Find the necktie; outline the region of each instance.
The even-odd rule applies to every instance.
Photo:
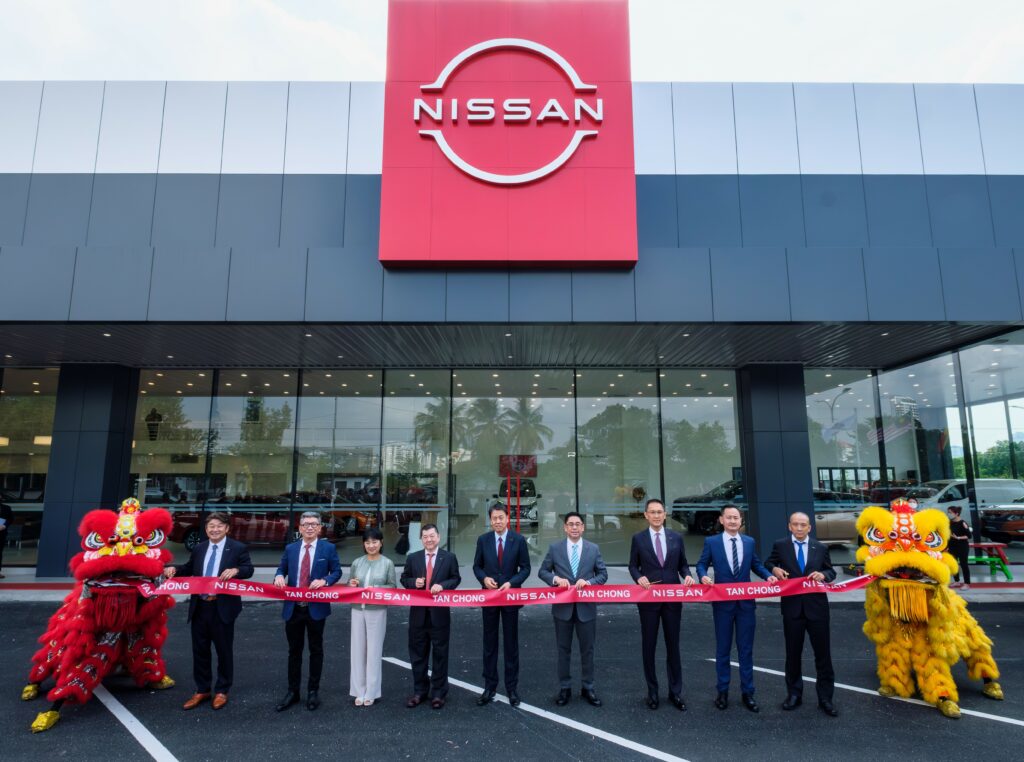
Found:
[[[797,556],[797,561],[802,575],[805,569],[805,566],[804,543],[802,540],[797,542],[798,547]]]
[[[209,558],[205,569],[204,576],[208,577],[212,577],[216,576],[217,564],[216,560],[218,547],[216,544],[211,545]]]
[[[431,581],[434,565],[434,554],[429,554],[427,557],[426,573],[425,578],[425,589],[429,590],[431,585]]]
[[[499,570],[503,563],[503,538],[499,536],[498,541],[497,556],[498,560]]]
[[[579,565],[579,555],[578,544],[572,544],[572,553],[570,559],[570,565],[573,577],[576,578],[578,573]]]
[[[664,566],[665,558],[663,548],[662,550],[661,535],[658,531],[655,535],[655,544],[656,556],[660,566]]]
[[[308,587],[310,582],[311,560],[311,544],[305,544],[305,552],[300,566],[299,587]]]
[[[737,545],[737,538],[731,538],[732,546],[732,563],[734,576],[739,575],[739,559]]]

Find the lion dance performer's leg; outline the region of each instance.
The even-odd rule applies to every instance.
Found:
[[[1004,696],[1000,685],[997,681],[1000,675],[999,670],[992,655],[992,641],[985,633],[977,621],[967,610],[966,602],[958,595],[949,592],[949,604],[953,611],[955,619],[961,623],[958,631],[962,636],[957,646],[968,667],[968,676],[972,679],[980,679],[984,681],[983,693],[986,697],[996,700],[1003,700]]]
[[[877,673],[880,681],[878,691],[881,695],[888,696],[899,695],[907,698],[913,694],[914,688],[909,651],[910,642],[896,626],[890,615],[888,600],[877,583],[869,585],[866,589],[865,601],[866,621],[863,628],[864,633],[876,645]]]
[[[914,637],[911,655],[920,693],[924,700],[937,706],[945,716],[955,718],[961,717],[958,705],[958,691],[950,670],[950,664],[943,658],[936,654],[929,641],[926,628],[918,626],[914,630]]]
[[[140,688],[146,685],[162,690],[173,686],[176,682],[166,674],[166,667],[162,654],[162,647],[167,635],[167,609],[175,603],[169,596],[160,596],[145,603],[140,611],[143,622],[140,631],[128,635],[124,656],[126,668]]]
[[[46,631],[38,640],[43,645],[33,656],[27,684],[23,689],[21,699],[27,701],[38,697],[40,684],[51,675],[55,676],[67,647],[65,643],[65,635],[79,603],[80,588],[76,588],[65,599],[62,605],[49,620]]]

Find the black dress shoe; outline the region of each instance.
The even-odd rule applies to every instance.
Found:
[[[478,698],[476,702],[478,706],[484,706],[492,702],[495,696],[495,691],[490,689],[485,689]]]
[[[431,700],[431,705],[432,709],[442,709],[445,705],[446,699],[442,697],[436,697]]]
[[[759,708],[752,694],[742,694],[742,702],[745,707],[750,711],[755,713],[759,712]]]
[[[317,691],[308,691],[307,697],[306,708],[311,711],[316,710],[320,706],[320,702]]]
[[[521,700],[516,690],[512,689],[507,691],[507,695],[509,703],[512,707],[516,707],[520,705]]]
[[[654,710],[658,709],[659,705],[659,697],[657,693],[653,692],[649,692],[646,699],[646,703],[649,709]]]
[[[425,695],[414,694],[407,699],[406,704],[406,708],[414,708],[423,703],[427,700],[427,696]]]
[[[288,691],[279,703],[275,708],[275,711],[280,712],[299,702],[299,696],[297,692],[293,691]]]
[[[686,705],[684,701],[681,696],[676,694],[670,693],[668,698],[674,707],[681,711],[686,711]]]
[[[580,694],[589,704],[595,707],[599,707],[603,704],[602,700],[598,697],[593,689],[583,688]]]
[[[781,705],[783,710],[789,711],[798,708],[802,703],[802,698],[797,695],[789,695]]]
[[[564,706],[570,701],[571,697],[571,689],[567,688],[561,688],[555,700],[556,706]]]
[[[831,701],[827,700],[823,700],[819,702],[819,708],[827,715],[831,717],[838,717],[838,712]]]
[[[728,696],[727,692],[719,692],[715,700],[715,705],[718,709],[723,710],[727,709],[728,705]]]

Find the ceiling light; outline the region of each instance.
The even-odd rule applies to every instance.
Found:
[[[102,333],[103,337],[107,337],[107,338],[111,337],[111,334],[109,333]]]

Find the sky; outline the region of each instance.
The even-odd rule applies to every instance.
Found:
[[[1017,0],[849,0],[632,0],[630,13],[633,80],[646,81],[1024,82],[1024,4]],[[387,0],[0,0],[0,79],[57,80],[384,80]]]

